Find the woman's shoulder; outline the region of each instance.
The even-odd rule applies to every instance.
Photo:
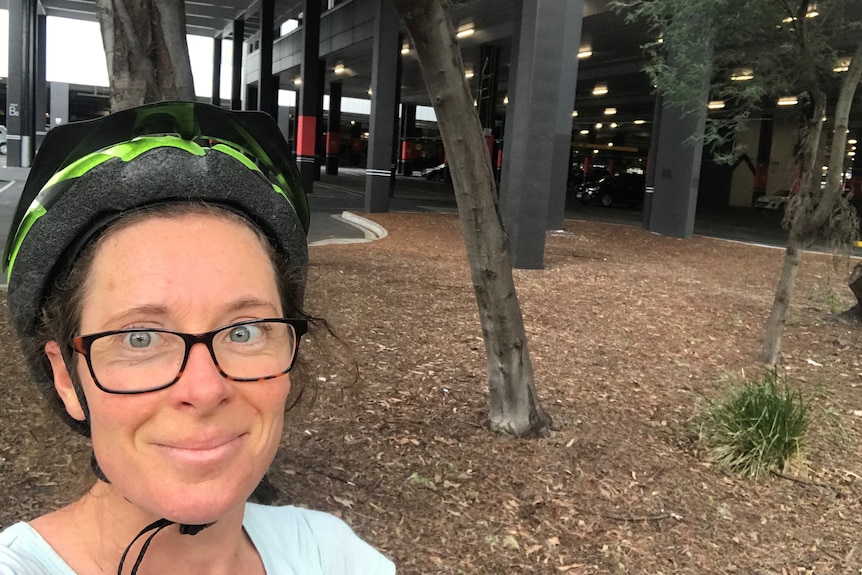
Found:
[[[21,522],[13,525],[0,532],[0,575],[75,575],[71,569],[45,540],[29,524]]]
[[[279,507],[258,505],[249,503],[246,507],[243,525],[264,561],[269,575],[294,572],[289,569],[279,570],[277,566],[290,564],[291,568],[307,572],[313,565],[321,575],[390,575],[395,573],[395,567],[387,558],[356,535],[344,521],[328,513],[290,506]]]

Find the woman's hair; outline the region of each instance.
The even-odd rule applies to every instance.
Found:
[[[41,353],[48,341],[58,342],[79,398],[87,414],[87,409],[77,372],[78,355],[72,346],[72,339],[79,334],[84,299],[96,254],[103,242],[113,234],[134,224],[151,219],[173,219],[189,215],[211,216],[235,223],[251,230],[263,246],[272,265],[284,317],[311,319],[302,312],[302,302],[305,271],[291,264],[286,257],[278,253],[264,233],[244,216],[231,210],[202,202],[188,201],[151,206],[127,212],[114,221],[93,241],[82,250],[66,276],[58,279],[42,309],[41,329],[36,339],[28,344]],[[288,406],[292,407],[301,398],[307,379],[300,377],[292,383]],[[58,395],[54,393],[49,400],[51,409],[67,420],[68,415]]]

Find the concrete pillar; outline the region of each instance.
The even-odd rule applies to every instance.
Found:
[[[302,87],[299,93],[296,147],[296,154],[302,181],[306,193],[312,193],[314,180],[319,178],[319,169],[315,161],[317,134],[318,130],[317,123],[319,111],[320,96],[318,91],[320,68],[319,60],[320,14],[321,5],[319,0],[305,0],[302,24],[302,35],[303,49],[301,65],[301,75]]]
[[[642,226],[645,230],[650,228],[653,200],[655,187],[656,157],[658,149],[658,141],[659,127],[661,123],[663,100],[661,96],[657,94],[655,98],[654,108],[651,126],[650,142],[650,146],[648,154],[645,178],[645,189],[644,202],[642,216]]]
[[[768,180],[768,176],[774,128],[774,115],[771,113],[765,113],[759,123],[760,127],[755,173],[753,194],[750,205],[753,205],[755,199],[760,196],[765,194],[767,190]]]
[[[233,25],[232,74],[231,110],[242,110],[242,71],[244,36],[244,19],[235,19]]]
[[[416,122],[416,104],[404,103],[401,107],[400,130],[400,174],[407,176],[411,176],[414,169],[414,161],[416,152],[415,147],[416,143],[414,139],[417,135]]]
[[[221,71],[222,49],[222,38],[218,37],[214,38],[213,49],[213,69],[211,95],[211,103],[217,106],[221,105],[220,87],[221,83]]]
[[[343,86],[341,82],[331,82],[330,86],[328,122],[326,138],[326,173],[330,175],[338,175],[340,149],[341,145],[341,110],[342,88]]]
[[[29,167],[35,152],[35,128],[34,113],[36,92],[35,88],[36,78],[35,61],[37,26],[37,0],[9,0],[9,74],[7,88],[7,167]]]
[[[655,188],[652,201],[649,231],[680,238],[690,238],[693,234],[702,156],[702,143],[700,137],[704,132],[706,114],[707,92],[704,90],[703,111],[685,114],[677,107],[664,103],[658,132],[658,144],[656,156]]]
[[[35,83],[35,110],[34,114],[35,134],[35,151],[39,149],[46,133],[49,121],[48,110],[48,86],[46,78],[47,40],[47,18],[45,14],[37,16],[37,25],[35,63],[36,76]]]
[[[368,213],[389,211],[390,186],[394,177],[392,166],[394,147],[395,122],[397,99],[397,71],[400,48],[398,41],[399,16],[389,0],[376,0],[373,45],[371,88],[372,92],[367,165],[366,170],[365,210]]]
[[[525,0],[516,3],[516,36],[513,40],[513,65],[510,70],[505,149],[500,198],[501,213],[510,241],[513,264],[516,268],[537,269],[542,267],[546,232],[553,200],[554,211],[564,209],[568,151],[571,138],[571,112],[574,106],[574,83],[577,71],[576,57],[583,15],[583,0]],[[568,128],[563,138],[564,122],[561,115],[568,110]],[[562,187],[560,191],[552,194],[552,186]],[[566,161],[559,161],[564,149]],[[562,203],[558,206],[558,194],[562,194]]]
[[[559,58],[558,93],[554,126],[552,160],[550,174],[550,188],[547,221],[547,230],[562,230],[564,225],[568,175],[571,165],[572,113],[575,108],[575,93],[577,81],[578,60],[577,55],[580,47],[584,0],[564,1],[566,6],[564,33],[562,39],[562,51]]]
[[[315,154],[314,177],[315,182],[320,180],[321,169],[325,166],[326,160],[326,131],[325,133],[326,119],[324,113],[324,97],[326,89],[326,72],[327,64],[325,58],[318,59],[318,69],[316,93],[318,101],[316,106],[317,114],[315,141]]]
[[[260,58],[258,90],[258,102],[257,109],[270,114],[273,118],[277,118],[277,91],[278,87],[273,76],[273,50],[275,18],[274,13],[274,0],[260,0],[261,6],[261,33],[259,54]]]
[[[69,123],[69,83],[51,82],[50,93],[50,123],[52,127],[63,124]]]

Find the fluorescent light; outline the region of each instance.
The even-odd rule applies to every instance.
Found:
[[[465,38],[470,36],[474,34],[475,33],[475,29],[471,26],[459,30],[456,34],[456,37],[460,39],[461,38]]]
[[[293,83],[295,85],[300,85],[302,84],[302,80],[301,77],[298,76],[294,78]]]
[[[717,110],[725,108],[725,101],[721,100],[716,100],[714,101],[710,101],[707,106],[709,110]]]
[[[646,123],[646,120],[641,119],[637,119],[632,122],[636,125],[642,125]]]
[[[730,78],[733,81],[745,81],[753,79],[754,77],[752,70],[748,69],[744,69],[742,70],[738,70],[733,73]]]
[[[581,135],[587,135],[589,134],[589,130],[587,129],[583,129],[579,131],[580,136]]]
[[[819,16],[819,11],[818,13],[816,4],[811,4],[808,8],[806,15],[807,18],[813,18]]]
[[[606,83],[597,83],[593,89],[592,94],[596,96],[606,95],[609,91]]]
[[[790,106],[797,105],[798,101],[797,97],[793,96],[789,96],[785,97],[782,97],[777,100],[777,105],[782,106]]]
[[[617,113],[617,109],[613,107],[609,107],[604,109],[604,115],[614,115]]]
[[[577,110],[573,110],[572,113],[572,117],[576,117],[578,116],[578,112]]]
[[[851,145],[853,145],[857,144],[857,139],[849,139],[847,143]]]
[[[615,129],[620,125],[615,122],[610,124],[610,128]]]
[[[502,101],[504,105],[508,105],[509,101],[508,95],[506,95],[505,97],[504,95],[503,101]]]
[[[596,123],[595,126],[596,129],[601,129],[603,126],[603,124],[601,123]]]
[[[577,55],[578,60],[579,59],[585,59],[591,57],[593,53],[590,47],[585,47],[581,48]]]
[[[472,70],[468,70],[466,71],[465,72],[465,78],[469,79],[474,77],[474,73]]]
[[[373,94],[373,91],[371,87],[369,87],[367,91],[368,96]]]
[[[335,74],[343,74],[345,70],[345,68],[343,64],[337,64],[334,68],[333,70]]]
[[[404,55],[409,54],[411,50],[408,44],[404,44],[401,49],[401,54]]]
[[[852,157],[853,157],[857,154],[856,153],[855,151],[849,151],[848,153],[847,151],[847,156]]]
[[[836,65],[833,69],[833,72],[839,73],[848,71],[851,62],[851,58],[843,58],[839,59]]]
[[[607,146],[609,147],[613,147],[614,143],[612,142],[608,142]]]

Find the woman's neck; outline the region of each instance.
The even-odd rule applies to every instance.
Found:
[[[110,485],[98,482],[89,493],[72,505],[34,520],[30,523],[62,557],[78,575],[116,575],[122,554],[140,532],[158,518],[116,493]],[[173,524],[166,527],[153,538],[138,570],[138,575],[171,573],[197,573],[210,575],[231,574],[261,575],[265,572],[258,553],[242,528],[244,508],[242,504],[195,535],[181,534],[178,525]],[[128,575],[138,558],[145,541],[153,531],[141,536],[129,549],[122,575]]]

